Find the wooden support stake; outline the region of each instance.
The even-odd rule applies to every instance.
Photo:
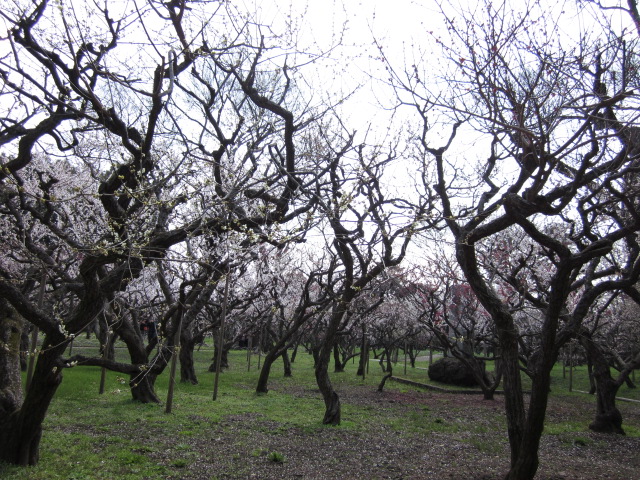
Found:
[[[216,369],[214,383],[213,400],[217,400],[219,376],[221,370],[222,352],[224,345],[224,332],[227,307],[230,273],[228,272],[225,281],[225,285],[222,312],[220,323],[219,333],[218,350],[216,360]]]
[[[365,356],[366,360],[365,361],[367,375],[369,372],[370,350],[370,346],[367,339],[366,344],[366,349]]]
[[[569,392],[572,392],[573,384],[573,346],[570,346],[569,353]]]
[[[106,342],[103,348],[103,353],[102,357],[104,361],[107,359],[111,343],[111,338],[112,336],[109,330],[108,320],[106,324],[107,329]],[[99,389],[99,394],[104,394],[105,389],[106,375],[107,370],[104,366],[101,369],[101,375]]]
[[[177,314],[178,316],[178,324],[176,332],[174,333],[173,348],[171,362],[168,391],[165,408],[165,413],[171,413],[174,393],[175,381],[175,376],[180,349],[181,333],[183,314],[183,310],[182,299],[180,299],[180,303]]]
[[[258,362],[257,369],[260,370],[261,366],[261,349],[263,334],[264,329],[264,325],[262,325],[260,331],[257,349],[258,347]]]
[[[405,339],[404,346],[404,373],[406,376],[407,372],[407,342]]]
[[[31,384],[37,354],[38,330],[37,326],[33,325],[33,329],[31,339],[29,353],[29,359],[25,391],[27,393]],[[42,309],[43,305],[46,285],[47,274],[43,267],[38,296],[38,308]]]

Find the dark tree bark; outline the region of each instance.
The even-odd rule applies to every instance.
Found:
[[[419,351],[418,349],[411,345],[409,345],[407,351],[407,355],[408,353],[411,368],[415,368],[415,364]]]
[[[341,360],[340,348],[338,344],[339,343],[336,343],[333,348],[334,366],[334,373],[344,373],[344,366]]]
[[[157,335],[152,337],[149,341],[145,350],[146,350],[146,354],[149,356],[158,345],[159,341],[159,340]]]
[[[117,336],[110,332],[111,328],[109,325],[114,322],[109,322],[107,314],[104,312],[99,315],[104,319],[99,323],[99,327],[97,333],[97,337],[100,342],[100,355],[104,358],[113,361],[115,360],[115,341]]]
[[[143,372],[132,376],[132,380],[130,382],[130,387],[133,400],[142,403],[161,403],[160,400],[155,392],[154,386],[156,377],[152,374]]]
[[[284,377],[292,377],[292,371],[291,362],[289,357],[288,350],[285,349],[281,356],[283,361],[283,368],[284,372],[283,373]]]
[[[55,345],[46,337],[34,371],[32,382],[24,402],[19,409],[9,413],[0,411],[0,459],[6,462],[24,466],[37,464],[39,457],[39,447],[42,434],[42,425],[51,401],[62,379],[62,367],[59,361],[59,356],[65,351],[66,343],[61,348],[59,344]]]
[[[385,349],[386,367],[384,370],[387,372],[392,372],[393,369],[392,364],[392,349]]]
[[[360,355],[356,351],[355,346],[347,344],[346,348],[344,344],[350,340],[343,337],[334,348],[334,373],[342,373],[345,371],[348,361]]]
[[[299,344],[297,341],[294,345],[291,356],[290,361],[292,363],[294,363],[297,356],[297,355]]]
[[[274,362],[278,355],[276,350],[272,349],[267,352],[264,358],[256,388],[256,392],[260,394],[266,394],[268,391],[268,381],[270,373],[271,368]]]
[[[26,323],[12,307],[0,298],[0,344],[2,348],[0,352],[0,418],[6,418],[19,409],[23,401],[23,394],[21,374],[21,358],[20,358],[22,334]]]
[[[30,352],[30,347],[29,328],[30,324],[24,321],[21,335],[20,348],[20,366],[22,371],[27,371],[28,363],[28,356]]]
[[[587,359],[587,364],[589,381],[590,385],[589,394],[593,395],[594,394],[596,393],[596,383],[593,370],[593,365],[590,359]]]
[[[341,406],[338,394],[334,390],[329,375],[328,368],[333,347],[331,342],[326,339],[319,351],[315,371],[316,381],[324,400],[325,408],[325,413],[323,419],[323,424],[334,425],[339,425],[341,420]],[[327,337],[333,333],[328,330]],[[337,331],[337,325],[332,329]],[[340,319],[336,320],[339,324]],[[335,339],[335,334],[332,335]]]
[[[473,244],[458,242],[456,252],[457,259],[469,283],[480,301],[491,315],[495,323],[502,354],[502,370],[504,378],[505,402],[511,457],[511,464],[514,465],[520,456],[520,447],[524,434],[525,410],[520,372],[518,349],[518,334],[513,318],[505,306],[483,280],[477,265],[475,249]],[[527,468],[537,468],[537,449],[530,453],[527,459]],[[522,478],[534,478],[530,473],[525,473],[520,469],[523,474]],[[466,238],[466,232],[458,234]]]
[[[124,307],[116,307],[114,313],[120,317],[111,321],[114,326],[114,333],[118,335],[126,344],[132,366],[149,365],[149,359],[145,345],[140,331]],[[156,395],[154,387],[156,376],[166,364],[159,362],[154,362],[154,369],[144,369],[140,371],[136,369],[135,373],[130,374],[129,384],[133,400],[143,403],[160,403],[160,399]],[[114,341],[112,340],[109,345],[113,346]]]
[[[56,319],[50,317],[40,309],[33,306],[25,296],[9,283],[0,280],[0,297],[9,300],[13,308],[7,307],[5,301],[0,307],[3,312],[0,316],[17,318],[17,313],[12,313],[12,308],[24,318],[40,328],[45,334],[42,346],[27,394],[22,405],[14,405],[18,398],[14,396],[14,401],[7,403],[7,408],[14,411],[0,410],[0,458],[5,461],[20,465],[34,465],[38,462],[40,440],[42,433],[42,425],[51,401],[62,379],[62,369],[67,365],[60,359],[72,337],[63,334],[63,325]],[[104,299],[98,286],[97,265],[95,258],[85,257],[79,269],[85,286],[82,298],[65,325],[70,332],[80,333],[87,318],[92,318],[98,315],[104,303]],[[11,331],[19,345],[20,329],[16,327],[14,320],[3,327],[3,336]],[[15,372],[20,373],[18,353],[9,364],[15,367]],[[0,378],[0,388],[4,389],[11,382]],[[2,394],[6,400],[10,396]]]
[[[315,375],[317,384],[322,395],[325,405],[325,413],[323,419],[323,424],[335,425],[339,425],[341,420],[341,406],[338,394],[334,391],[329,374],[329,365],[334,346],[338,338],[338,333],[343,320],[347,314],[347,308],[355,296],[355,291],[351,286],[350,278],[347,282],[348,288],[342,293],[342,297],[337,303],[329,319],[321,345],[317,352],[317,358],[315,368]],[[352,264],[347,268],[352,268]]]
[[[630,376],[628,376],[625,380],[625,381],[627,388],[632,389],[638,388],[637,387]]]
[[[357,373],[355,374],[358,376],[364,376],[366,373],[366,363],[368,356],[368,347],[366,333],[366,325],[364,322],[362,325],[362,333],[360,351],[360,355]]]
[[[232,345],[232,342],[227,342],[223,344],[221,359],[221,369],[229,368],[228,353]],[[214,345],[214,353],[212,358],[212,362],[208,370],[210,372],[215,372],[217,368],[218,348],[218,342],[216,341]]]
[[[284,377],[291,377],[292,373],[291,362],[288,356],[288,353],[286,341],[290,336],[284,336],[268,351],[264,358],[256,388],[256,393],[263,394],[268,393],[268,382],[272,365],[278,357],[282,357],[283,361]]]
[[[603,433],[612,433],[626,435],[622,426],[622,417],[621,412],[617,409],[615,400],[619,385],[610,377],[603,376],[597,380],[597,413],[595,419],[589,426],[590,430]]]
[[[593,375],[596,385],[596,389],[597,407],[595,419],[589,426],[591,430],[603,433],[612,433],[624,435],[625,433],[622,427],[622,414],[616,406],[616,395],[622,383],[622,380],[617,381],[612,378],[608,362],[598,344],[586,333],[580,336],[580,341],[586,352],[589,363],[593,365]]]
[[[183,383],[190,383],[197,386],[198,382],[197,376],[195,371],[194,354],[195,345],[201,342],[205,335],[194,336],[189,333],[187,335],[183,334],[181,338],[181,346],[179,354],[180,366],[180,381]]]
[[[317,355],[315,367],[315,373],[316,381],[323,398],[325,406],[325,413],[323,419],[323,424],[334,425],[339,425],[341,420],[341,406],[338,394],[334,390],[331,382],[328,369],[332,353],[338,336],[338,332],[342,322],[346,315],[348,306],[354,297],[354,289],[350,288],[351,284],[351,279],[348,274],[347,286],[349,286],[346,290],[342,292],[342,297],[336,304],[329,319],[321,345],[317,351]],[[351,263],[345,262],[348,271],[353,268],[353,262],[348,251],[345,258],[351,259]]]
[[[381,381],[378,386],[377,391],[379,392],[383,392],[384,387],[388,379],[389,379],[393,376],[393,372],[391,368],[383,377]]]

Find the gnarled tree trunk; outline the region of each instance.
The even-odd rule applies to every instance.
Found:
[[[182,330],[181,341],[181,346],[179,354],[180,366],[180,381],[183,383],[190,383],[194,385],[199,384],[195,370],[194,353],[195,345],[202,342],[204,338],[204,332],[194,335],[190,328],[194,327],[191,325],[187,328]]]
[[[149,362],[148,354],[141,333],[137,327],[133,322],[131,317],[122,311],[121,316],[118,322],[112,322],[116,325],[115,332],[126,344],[132,365],[147,365]],[[155,381],[157,374],[153,374],[150,370],[146,369],[145,370],[130,374],[129,384],[133,400],[143,403],[160,403],[160,399],[156,395],[154,388]],[[156,369],[160,369],[165,365],[155,362]],[[112,346],[114,342],[111,340],[110,345]]]
[[[19,354],[9,355],[0,355],[3,370],[0,375],[0,459],[6,462],[23,466],[37,464],[39,457],[39,448],[42,431],[42,424],[51,401],[62,379],[62,367],[59,360],[66,347],[66,342],[52,342],[46,336],[42,351],[38,358],[29,390],[25,399],[21,404],[21,388],[17,384],[21,381],[19,365]],[[1,328],[6,331],[7,324],[5,320]],[[19,347],[19,333],[17,337]]]
[[[325,414],[323,420],[323,424],[334,425],[339,425],[341,420],[341,407],[339,397],[333,388],[329,376],[328,369],[332,348],[332,344],[324,344],[320,350],[315,370],[316,381],[324,400],[325,406]]]
[[[346,310],[347,303],[342,303],[336,308],[329,322],[323,342],[317,353],[315,369],[316,382],[323,397],[325,405],[325,413],[322,424],[339,425],[341,420],[341,407],[339,397],[333,388],[330,379],[328,369],[332,352],[337,338],[337,333],[342,319]]]
[[[271,348],[264,357],[263,362],[256,388],[256,392],[261,394],[268,393],[268,382],[272,365],[278,357],[282,357],[284,366],[284,377],[291,377],[292,375],[291,363],[289,359],[288,352],[286,346],[279,349],[275,347]]]
[[[615,398],[622,381],[615,381],[611,376],[608,362],[597,343],[585,333],[580,336],[580,341],[586,352],[589,361],[593,366],[593,375],[596,385],[597,407],[595,420],[589,426],[590,429],[598,432],[607,433],[625,434],[622,425],[622,416],[620,411],[616,408]]]
[[[270,374],[271,367],[273,363],[278,356],[279,352],[274,349],[270,349],[264,357],[263,362],[258,381],[256,388],[257,393],[263,394],[268,392],[268,387],[267,387]]]
[[[233,344],[232,342],[228,342],[223,344],[221,359],[220,364],[221,362],[221,369],[229,368],[228,353],[230,349]],[[212,358],[212,362],[208,370],[210,372],[215,372],[217,368],[218,348],[218,342],[216,341],[214,345],[214,353]]]
[[[8,415],[19,409],[23,401],[23,395],[21,375],[21,360],[20,356],[22,335],[25,322],[12,307],[8,305],[5,301],[1,301],[0,306],[0,414],[4,415]]]

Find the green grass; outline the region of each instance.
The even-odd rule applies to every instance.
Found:
[[[590,388],[587,365],[574,366],[573,371],[573,379],[570,378],[569,367],[563,368],[562,364],[558,363],[553,367],[551,387],[553,394],[566,395],[584,395],[580,392],[588,392]],[[412,380],[438,386],[449,389],[456,389],[456,387],[429,380],[427,370],[429,363],[425,361],[416,362],[416,367],[423,367],[412,369],[408,364],[406,375],[404,372],[404,359],[400,357],[398,362],[394,369],[394,374]],[[619,390],[617,396],[640,401],[640,388],[631,389],[624,383]],[[531,384],[530,380],[524,375],[522,376],[524,389],[530,388]],[[371,361],[370,371],[380,370],[377,361]],[[487,371],[494,372],[494,362],[486,362]],[[640,384],[640,370],[635,372],[636,384]],[[612,376],[616,377],[617,372],[612,370]],[[569,392],[570,383],[572,383],[572,392]]]
[[[198,459],[194,443],[216,440],[208,436],[213,429],[234,433],[232,418],[245,415],[258,416],[263,422],[257,425],[263,435],[282,435],[293,429],[312,434],[326,427],[321,424],[324,406],[315,382],[311,356],[300,351],[294,364],[292,378],[282,377],[282,364],[278,361],[272,368],[269,394],[257,396],[255,389],[258,375],[257,356],[253,356],[251,370],[247,372],[246,351],[235,351],[230,354],[231,369],[220,376],[218,400],[212,401],[213,374],[206,372],[213,350],[204,348],[195,355],[200,384],[196,385],[176,383],[172,414],[165,414],[163,406],[133,403],[126,380],[122,374],[107,372],[105,393],[99,396],[100,368],[78,367],[67,370],[45,420],[40,463],[29,469],[0,464],[0,478],[13,480],[118,478],[125,479],[156,478],[180,478],[183,470]],[[471,423],[462,419],[461,407],[451,406],[444,413],[424,404],[412,408],[402,408],[395,402],[378,409],[366,404],[351,404],[343,400],[341,430],[356,435],[365,434],[373,423],[406,434],[454,433],[464,431],[480,435],[498,429],[505,432],[504,415],[498,415],[498,421]],[[355,375],[357,363],[348,362],[346,373],[333,374],[332,381],[337,391],[348,386],[361,385],[373,393],[383,375],[377,361],[372,360],[365,380]],[[562,419],[546,424],[545,433],[558,436],[569,444],[581,446],[589,441],[585,435],[588,419],[584,422]],[[574,393],[568,393],[568,374],[563,378],[561,365],[553,371],[552,395],[586,397],[575,390],[588,390],[586,367],[577,367],[574,373]],[[284,454],[253,445],[250,432],[239,430],[234,439],[236,445],[276,464],[286,460]],[[428,383],[427,371],[408,368],[405,376],[403,357],[393,369],[396,375]],[[471,438],[470,443],[483,452],[494,453],[500,449],[500,445]],[[156,381],[156,393],[164,402],[168,389],[168,370]],[[97,349],[96,343],[77,339],[74,351],[89,354]],[[416,390],[412,387],[388,382],[385,389],[402,395]],[[618,395],[638,399],[640,392],[623,386]],[[629,436],[640,436],[640,425],[623,424]],[[169,447],[158,444],[154,439],[160,435],[173,438]],[[126,350],[118,348],[117,357],[126,360]],[[242,465],[239,453],[232,459]],[[156,461],[160,455],[164,462]]]
[[[569,371],[569,367],[563,368],[562,364],[556,364],[552,372],[552,381],[551,386],[553,394],[570,394],[569,389],[571,379]],[[588,392],[590,388],[587,365],[582,365],[574,367],[572,383],[572,389],[576,394],[581,395],[580,391],[584,392]],[[617,396],[640,401],[640,388],[631,389],[624,383],[618,391]],[[640,382],[640,371],[635,372],[636,383]],[[615,378],[618,374],[612,369],[612,376]]]
[[[273,451],[275,452],[270,452],[267,456],[268,460],[274,463],[283,463],[286,461],[286,457],[281,453],[277,452]]]

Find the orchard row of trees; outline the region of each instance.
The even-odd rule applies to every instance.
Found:
[[[4,249],[0,264],[0,453],[2,460],[24,465],[37,463],[43,420],[65,369],[79,364],[99,366],[129,375],[133,399],[158,403],[153,385],[180,344],[181,379],[196,383],[192,349],[213,331],[225,350],[240,340],[255,342],[267,352],[257,389],[266,393],[271,364],[282,356],[286,368],[298,344],[314,352],[316,380],[325,403],[324,423],[340,423],[340,400],[329,379],[331,356],[337,369],[371,343],[389,358],[398,346],[420,348],[434,341],[469,365],[488,399],[503,381],[512,464],[507,479],[534,478],[548,398],[551,368],[570,342],[580,342],[592,367],[598,402],[595,430],[622,432],[622,419],[615,405],[615,391],[640,364],[637,333],[640,263],[638,86],[640,19],[635,0],[612,9],[601,3],[578,2],[592,29],[575,34],[561,30],[562,20],[536,1],[511,9],[505,4],[483,2],[469,11],[442,6],[443,29],[427,33],[400,64],[379,41],[373,56],[386,72],[375,83],[382,111],[393,112],[390,128],[379,138],[376,127],[359,134],[349,123],[351,98],[324,91],[316,72],[330,69],[342,45],[306,45],[293,20],[267,25],[229,2],[176,0],[100,4],[16,0],[0,12],[5,28],[0,49],[0,224]],[[25,394],[20,379],[20,338],[29,329],[43,334],[42,346],[28,355],[37,360]],[[102,356],[65,358],[68,343],[88,328],[101,334]],[[117,362],[109,351],[116,336],[127,345],[130,362]],[[159,339],[146,345],[139,328],[142,323],[158,325]],[[495,382],[483,375],[482,360],[492,358],[500,368]],[[531,398],[526,408],[520,375],[532,378]],[[611,17],[630,23],[627,30],[612,27]]]

